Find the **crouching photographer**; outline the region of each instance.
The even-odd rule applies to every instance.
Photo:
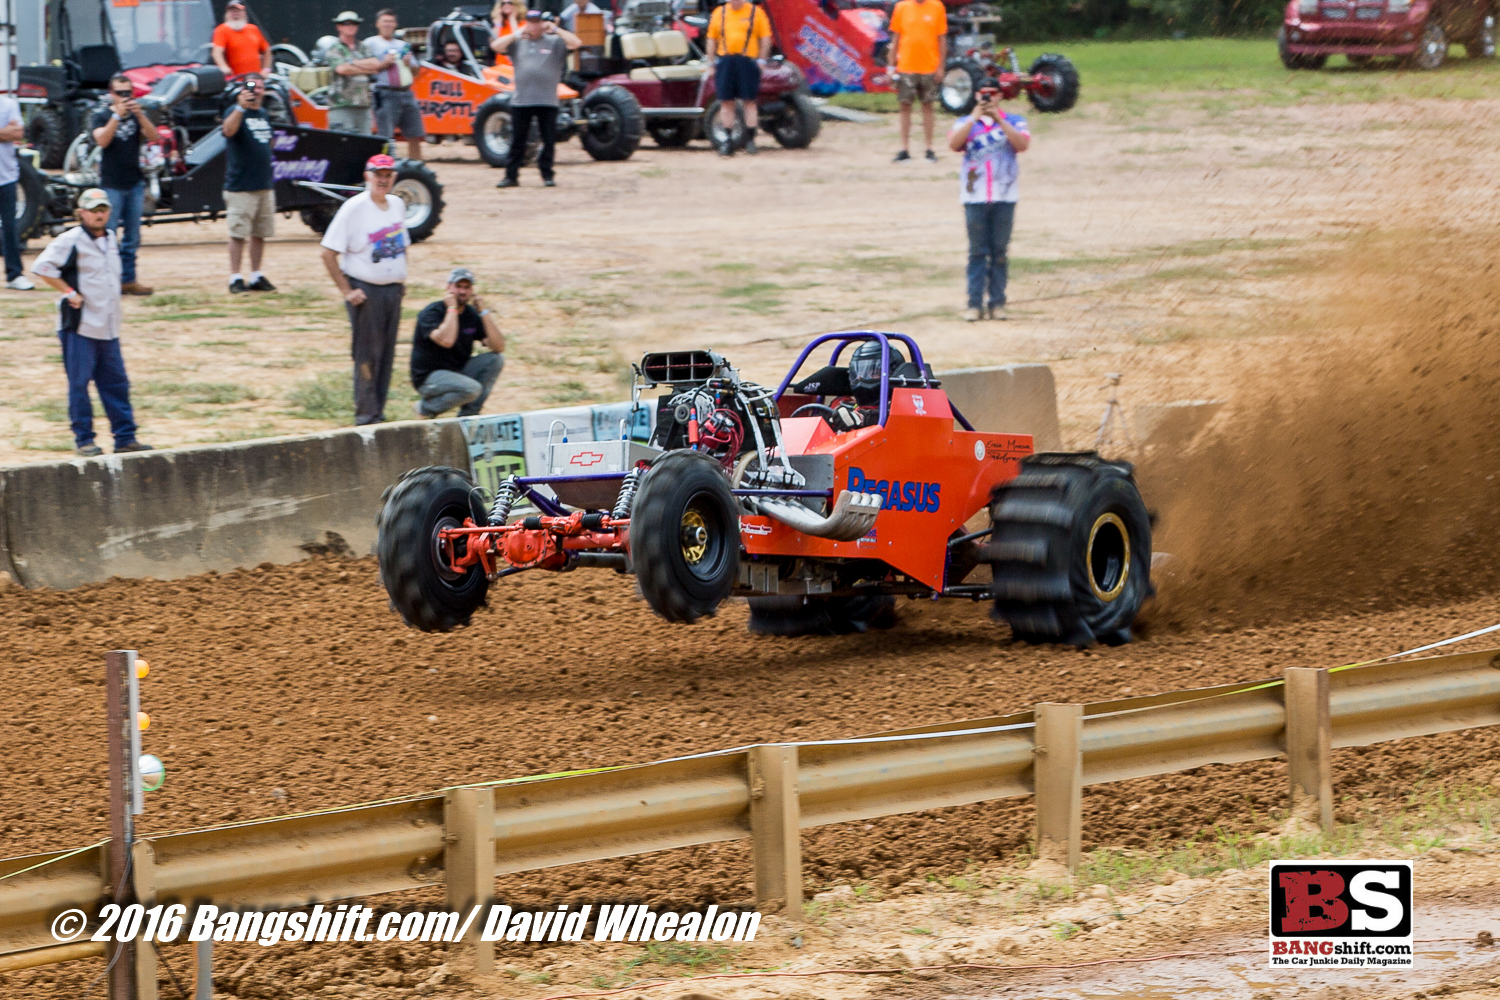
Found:
[[[415,406],[418,416],[428,420],[459,406],[459,416],[478,415],[503,368],[505,339],[492,312],[484,306],[475,291],[473,271],[459,266],[450,272],[444,298],[425,307],[418,315],[410,360],[411,380],[420,397]],[[473,354],[475,342],[482,342],[491,350],[487,353]]]

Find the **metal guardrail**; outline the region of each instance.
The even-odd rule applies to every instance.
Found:
[[[1032,712],[887,732],[854,740],[761,746],[590,773],[459,789],[370,805],[144,838],[137,845],[134,876],[138,898],[160,902],[210,902],[223,907],[295,906],[446,883],[451,903],[487,898],[495,875],[753,837],[759,895],[781,894],[793,909],[801,905],[796,829],[1038,793],[1039,839],[1050,832],[1078,845],[1076,798],[1081,785],[1118,781],[1198,767],[1282,756],[1301,737],[1288,731],[1287,686],[1275,679],[1080,706],[1043,706]],[[1500,724],[1500,649],[1320,673],[1324,734],[1308,744],[1326,761],[1328,749]],[[72,853],[58,852],[0,860],[0,956],[53,947],[49,920],[71,906],[91,910],[105,893],[108,843]],[[454,849],[479,858],[462,877],[444,867]],[[1070,709],[1078,720],[1072,737],[1055,709]],[[1036,787],[1041,760],[1046,762],[1044,787]],[[1069,827],[1065,796],[1075,799]],[[1054,829],[1043,814],[1064,816]]]

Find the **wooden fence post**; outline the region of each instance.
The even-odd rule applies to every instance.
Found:
[[[1076,871],[1080,858],[1082,769],[1081,748],[1083,705],[1043,703],[1034,706],[1034,781],[1038,855],[1040,859],[1063,865],[1070,875]]]
[[[154,847],[149,841],[137,841],[132,846],[132,878],[136,901],[148,909],[155,905]],[[158,1000],[157,982],[158,961],[155,947],[151,942],[140,940],[135,943],[135,1000]]]
[[[800,921],[803,910],[800,839],[800,808],[797,789],[798,751],[796,745],[760,745],[750,749],[748,755],[752,846],[757,906],[765,906],[778,901],[783,903],[785,917]]]
[[[1321,829],[1327,834],[1334,829],[1331,754],[1331,729],[1329,676],[1327,669],[1289,668],[1285,671],[1284,701],[1286,722],[1285,742],[1289,765],[1291,813],[1311,821],[1315,813]]]
[[[474,972],[487,975],[493,971],[493,942],[481,941],[481,935],[492,899],[495,873],[494,818],[494,793],[490,788],[449,788],[445,793],[444,813],[445,833],[445,883],[448,909],[465,913],[476,904],[485,907],[468,931],[468,941],[475,947]]]

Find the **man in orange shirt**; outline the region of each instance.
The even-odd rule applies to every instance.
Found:
[[[909,145],[913,100],[922,102],[926,159],[934,162],[937,158],[933,150],[934,120],[934,103],[937,99],[948,47],[946,11],[942,0],[900,0],[892,12],[888,29],[891,35],[888,72],[896,80],[900,110],[900,128],[902,148],[895,158],[897,162],[910,160]]]
[[[708,64],[715,72],[715,91],[720,104],[720,120],[725,132],[725,139],[719,150],[721,156],[732,156],[736,147],[741,145],[748,154],[758,153],[754,138],[758,122],[757,102],[761,75],[760,63],[770,54],[772,31],[767,14],[747,0],[731,0],[715,9],[710,17],[706,55]],[[741,138],[736,127],[736,102],[743,107],[745,130]]]
[[[240,0],[229,0],[225,10],[224,22],[215,29],[212,36],[212,57],[216,65],[228,76],[269,72],[272,64],[270,45],[258,28],[248,22],[245,4]]]

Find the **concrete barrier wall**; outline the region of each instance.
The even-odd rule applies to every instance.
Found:
[[[382,491],[408,469],[437,463],[464,469],[488,446],[474,428],[492,418],[476,418],[469,442],[458,420],[392,424],[293,437],[0,468],[0,570],[27,587],[67,588],[116,576],[170,578],[258,564],[293,562],[327,544],[332,531],[358,556],[371,552],[375,539],[374,519]],[[1054,381],[1046,365],[1009,365],[939,373],[951,398],[978,429],[1033,434],[1039,451],[1060,447]],[[543,468],[546,433],[551,418],[566,419],[573,436],[591,440],[599,424],[612,438],[629,404],[513,415],[514,429],[503,444],[524,456],[529,470]]]
[[[284,563],[307,557],[309,546],[329,545],[328,531],[337,534],[356,555],[370,553],[375,539],[374,517],[382,491],[408,469],[433,463],[467,467],[467,450],[456,420],[395,424],[217,446],[192,447],[141,454],[0,468],[0,518],[12,575],[24,586],[66,588],[115,576],[170,578],[269,562]]]
[[[978,430],[993,432],[1025,433],[1033,435],[1036,452],[1059,450],[1061,443],[1055,383],[1050,368],[1044,364],[1017,364],[1011,365],[964,369],[936,373],[951,400]]]

